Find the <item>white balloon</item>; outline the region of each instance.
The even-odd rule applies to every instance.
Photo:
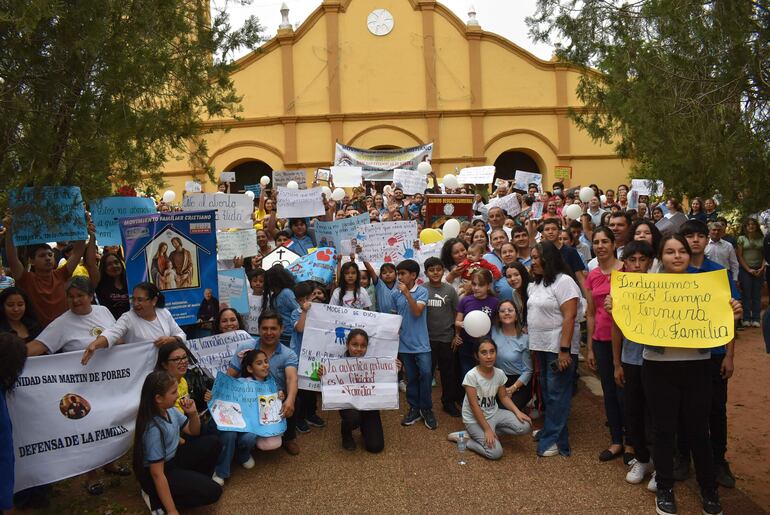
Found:
[[[338,201],[342,200],[346,194],[344,189],[340,188],[336,188],[332,193],[331,196],[333,200]]]
[[[292,180],[287,182],[287,188],[290,189],[298,189],[298,184],[297,182]]]
[[[224,194],[226,193],[222,191],[218,191],[214,194]]]
[[[176,196],[175,192],[172,190],[166,190],[162,196],[163,202],[167,203],[171,203],[175,200]]]
[[[570,219],[575,220],[579,219],[583,211],[579,205],[574,204],[567,206],[564,210],[564,214]]]
[[[255,196],[254,192],[249,190],[250,191],[246,191],[245,194],[247,196],[251,199],[253,200]]]
[[[453,218],[446,221],[443,226],[443,234],[445,239],[455,238],[459,235],[460,229],[460,222],[456,219]]]
[[[390,184],[383,186],[383,193],[386,195],[390,195],[393,193],[393,189]]]
[[[482,311],[478,310],[474,310],[464,317],[463,324],[464,329],[471,337],[478,338],[485,336],[489,333],[491,326],[491,321],[488,315]]]
[[[270,182],[270,178],[267,176],[262,176],[260,180],[260,184],[263,186],[267,186]]]
[[[606,199],[607,200],[605,195],[603,193],[600,197],[600,200],[602,204],[606,203]]]
[[[587,187],[582,187],[579,192],[579,196],[580,200],[584,202],[588,202],[595,196],[595,192],[593,188]]]
[[[459,183],[456,176],[453,174],[446,174],[443,178],[443,183],[446,188],[455,189],[459,188]]]
[[[426,161],[421,161],[417,166],[417,171],[422,174],[425,175],[429,174],[432,170],[432,167],[430,163]]]
[[[330,199],[332,194],[332,190],[327,186],[322,186],[322,193],[326,196],[327,200]]]

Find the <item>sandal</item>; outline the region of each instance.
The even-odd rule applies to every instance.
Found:
[[[117,464],[111,464],[103,467],[104,472],[115,475],[122,476],[129,476],[132,474],[131,469],[123,465]]]
[[[606,449],[600,453],[599,458],[600,462],[605,462],[610,461],[617,458],[623,454],[623,450],[622,449],[614,453],[608,449]]]
[[[96,496],[100,495],[104,493],[104,483],[100,480],[93,483],[86,484],[85,488],[90,495]]]

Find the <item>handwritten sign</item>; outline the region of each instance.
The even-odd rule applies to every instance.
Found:
[[[245,185],[244,187],[244,191],[250,191],[254,194],[255,198],[259,198],[260,194],[261,194],[262,188],[261,184],[256,184],[252,185]]]
[[[249,294],[248,297],[249,307],[249,311],[247,315],[243,317],[246,331],[250,334],[255,335],[259,335],[259,327],[258,320],[262,311],[263,297],[261,296]]]
[[[481,166],[479,167],[470,167],[461,169],[458,177],[458,181],[463,184],[479,184],[481,185],[492,184],[495,173],[495,166]]]
[[[235,268],[237,269],[217,270],[218,278],[219,298],[220,308],[229,307],[234,309],[239,313],[249,313],[248,294],[248,284],[244,268]]]
[[[734,339],[734,326],[733,313],[729,303],[730,291],[726,269],[698,274],[645,274],[612,272],[611,293],[613,304],[612,316],[615,322],[629,340],[651,346],[695,348],[709,348],[724,345]]]
[[[502,208],[506,212],[508,216],[517,216],[521,211],[521,207],[516,193],[512,193],[501,198],[494,198],[489,201],[487,208],[498,207]]]
[[[514,189],[526,192],[528,191],[529,184],[536,184],[539,192],[543,192],[542,183],[542,174],[533,172],[528,172],[520,170],[516,170],[514,180]]]
[[[282,187],[278,187],[277,204],[277,214],[278,218],[299,218],[323,215],[326,212],[322,197],[322,188],[302,189],[291,189]]]
[[[192,339],[187,341],[188,347],[198,361],[200,366],[206,369],[212,376],[216,376],[220,372],[225,375],[230,361],[230,360],[235,353],[239,344],[254,339],[245,331],[240,330],[216,335],[197,339]]]
[[[275,170],[272,174],[274,187],[286,187],[289,181],[293,181],[297,182],[299,188],[304,190],[307,186],[306,181],[306,174],[304,170]]]
[[[218,259],[232,259],[237,256],[244,257],[257,255],[259,253],[256,242],[256,229],[247,229],[245,230],[222,232],[217,233],[217,249]]]
[[[423,174],[414,170],[396,169],[394,171],[394,175],[393,179],[396,184],[401,186],[404,194],[408,195],[423,194],[427,188],[427,177]]]
[[[220,179],[221,183],[231,183],[236,182],[236,172],[232,171],[223,171],[225,172],[221,172]]]
[[[339,250],[344,240],[349,240],[358,236],[361,227],[370,224],[370,216],[367,212],[356,216],[339,219],[331,222],[321,221],[317,221],[314,225],[316,239],[319,247],[334,247]]]
[[[406,259],[415,259],[416,253],[413,242],[418,239],[416,221],[395,221],[371,224],[361,227],[362,239],[356,242],[362,246],[361,258],[371,262],[398,263]]]
[[[89,207],[96,230],[97,242],[101,245],[122,245],[118,219],[128,216],[155,213],[157,210],[154,202],[151,198],[135,197],[106,197],[89,202]]]
[[[216,194],[203,193],[199,194],[186,195],[182,203],[182,211],[195,211],[211,209],[216,209],[216,226],[217,230],[235,229],[249,229],[253,227],[253,222],[251,218],[253,207],[253,200],[244,194]]]
[[[362,181],[362,167],[352,166],[331,166],[331,174],[335,187],[357,187],[361,185]]]
[[[13,242],[15,246],[60,241],[82,241],[88,238],[85,217],[85,210],[81,194],[80,188],[67,186],[55,187],[47,187],[33,188],[29,187],[9,191],[9,207],[13,215]]]
[[[208,404],[211,415],[219,430],[252,433],[262,437],[278,436],[284,433],[287,427],[287,422],[280,414],[282,403],[279,398],[277,385],[272,377],[268,376],[265,381],[259,381],[246,378],[233,378],[220,373],[216,378],[212,391],[212,399]]]
[[[398,384],[396,364],[393,358],[364,357],[360,358],[350,358],[330,359],[325,365],[325,374],[321,377],[322,409],[326,410],[349,409],[365,410],[398,409]]]
[[[659,180],[637,179],[632,179],[631,189],[638,191],[640,195],[662,195],[664,191],[664,182]]]
[[[185,184],[185,191],[188,193],[198,193],[202,192],[202,186],[200,182],[196,181],[186,181]]]
[[[333,280],[336,267],[336,252],[334,248],[325,247],[317,249],[311,253],[301,257],[295,261],[288,267],[288,271],[292,274],[297,282],[311,280],[319,282],[325,285],[330,284]]]

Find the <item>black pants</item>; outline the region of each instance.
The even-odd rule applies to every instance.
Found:
[[[512,395],[511,399],[516,406],[521,410],[523,410],[532,398],[532,380],[529,384],[524,386]],[[514,384],[519,379],[520,375],[507,375],[507,380],[505,386],[509,387]],[[502,403],[498,396],[497,401],[499,408],[503,409],[507,409]]]
[[[318,393],[313,391],[300,389],[297,394],[296,409],[300,420],[306,420],[317,413],[317,401]]]
[[[438,366],[442,391],[442,405],[447,406],[452,405],[456,402],[462,402],[464,395],[457,386],[462,382],[458,377],[458,372],[456,354],[451,347],[451,342],[447,342],[431,341],[432,371]]]
[[[340,411],[341,423],[341,433],[343,436],[352,435],[353,430],[360,428],[366,450],[371,453],[378,453],[382,451],[384,447],[384,434],[380,415],[380,411],[361,411],[353,409],[345,409]]]
[[[624,395],[624,408],[625,424],[629,442],[633,446],[636,458],[639,462],[648,463],[650,459],[650,455],[646,433],[646,417],[645,412],[647,404],[642,381],[642,366],[622,363],[625,378]]]
[[[644,360],[642,370],[642,379],[644,390],[652,417],[654,441],[653,456],[656,469],[656,481],[659,489],[673,489],[673,464],[678,424],[681,415],[685,423],[684,432],[691,449],[696,469],[696,477],[701,489],[712,490],[716,488],[714,465],[708,429],[712,385],[709,360],[675,361],[658,361]]]
[[[184,444],[179,446],[174,457],[165,463],[164,471],[173,500],[177,508],[191,508],[213,504],[219,499],[222,493],[222,488],[211,479],[222,445],[216,435],[206,435],[188,441]],[[148,466],[138,472],[138,479],[143,490],[149,495],[153,509],[164,508],[157,494]]]
[[[614,379],[614,368],[611,342],[605,341],[593,340],[593,348],[598,372],[603,393],[605,412],[609,425],[612,444],[618,444],[622,445],[624,442],[624,409],[623,405],[624,401],[624,393],[623,388],[619,387]]]

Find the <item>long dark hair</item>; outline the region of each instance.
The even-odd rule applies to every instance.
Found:
[[[279,293],[285,289],[293,290],[295,283],[293,276],[281,265],[277,264],[265,271],[264,289],[262,309],[263,313],[268,308],[275,308],[275,299]]]
[[[25,303],[25,311],[21,321],[25,326],[31,337],[35,337],[41,331],[39,323],[29,299],[24,291],[17,287],[10,287],[0,291],[0,331],[6,331],[11,332],[10,324],[6,317],[4,307],[5,303],[10,296],[15,295],[21,296]]]
[[[133,459],[133,468],[138,477],[146,476],[140,472],[145,468],[143,461],[144,455],[143,440],[144,434],[150,425],[155,423],[153,419],[157,416],[164,416],[165,414],[157,405],[155,399],[156,395],[163,395],[177,382],[169,373],[164,370],[157,370],[150,373],[145,379],[141,391],[139,408],[137,413],[134,438]]]
[[[348,285],[344,283],[344,277],[347,271],[352,268],[356,270],[356,277],[353,286],[353,294],[354,302],[358,300],[358,295],[360,287],[361,279],[360,271],[356,263],[352,261],[343,264],[341,268],[339,281],[340,281],[339,303],[342,305],[344,296],[347,290]]]
[[[541,276],[533,272],[533,279],[536,284],[543,282],[544,286],[549,286],[553,284],[559,274],[565,274],[575,280],[574,274],[564,260],[559,249],[551,241],[541,241],[534,247],[538,252],[543,272]]]
[[[189,358],[189,350],[183,343],[179,341],[165,344],[158,347],[158,354],[155,369],[157,371],[165,371],[166,369],[163,365],[167,363],[171,354],[178,349],[182,349]]]
[[[27,350],[25,342],[15,334],[8,332],[2,332],[0,335],[0,395],[13,389],[18,378],[22,373],[27,357]]]
[[[221,334],[220,322],[222,314],[227,311],[232,311],[235,315],[239,325],[238,330],[245,330],[245,325],[242,316],[235,309],[227,307],[220,310],[213,324],[213,334]]]
[[[531,281],[531,277],[529,272],[526,267],[520,261],[515,261],[509,265],[505,266],[502,272],[505,277],[506,275],[507,269],[512,268],[516,269],[519,273],[522,279],[522,287],[517,291],[522,301],[522,325],[526,325],[527,306],[528,296],[528,291],[527,293],[528,286]]]
[[[99,281],[96,287],[96,292],[111,290],[114,283],[113,279],[109,278],[106,272],[108,258],[115,257],[121,265],[122,271],[119,277],[122,287],[127,288],[126,269],[125,264],[121,256],[116,253],[109,252],[104,254],[101,259],[99,265]]]
[[[657,254],[658,258],[662,261],[662,257],[664,248],[666,243],[672,239],[677,241],[683,245],[687,254],[692,257],[692,251],[685,237],[677,233],[672,234],[662,238]]]
[[[454,268],[455,264],[452,258],[452,250],[455,245],[461,243],[467,252],[468,246],[467,242],[459,238],[451,238],[444,243],[441,251],[440,258],[445,267],[448,271]]]
[[[263,354],[267,359],[267,355],[262,349],[257,348],[249,350],[245,353],[241,361],[241,377],[246,378],[253,376],[248,372],[248,367],[251,366],[259,354]]]
[[[663,236],[661,232],[655,224],[654,222],[645,219],[641,219],[634,224],[631,231],[631,239],[635,239],[635,233],[639,226],[646,225],[649,229],[652,236],[652,243],[651,245],[656,255],[657,255],[661,242]]]
[[[136,289],[140,289],[146,292],[150,300],[157,299],[155,307],[158,308],[163,308],[165,305],[165,297],[160,291],[157,286],[149,282],[141,282],[134,287],[134,292]]]

